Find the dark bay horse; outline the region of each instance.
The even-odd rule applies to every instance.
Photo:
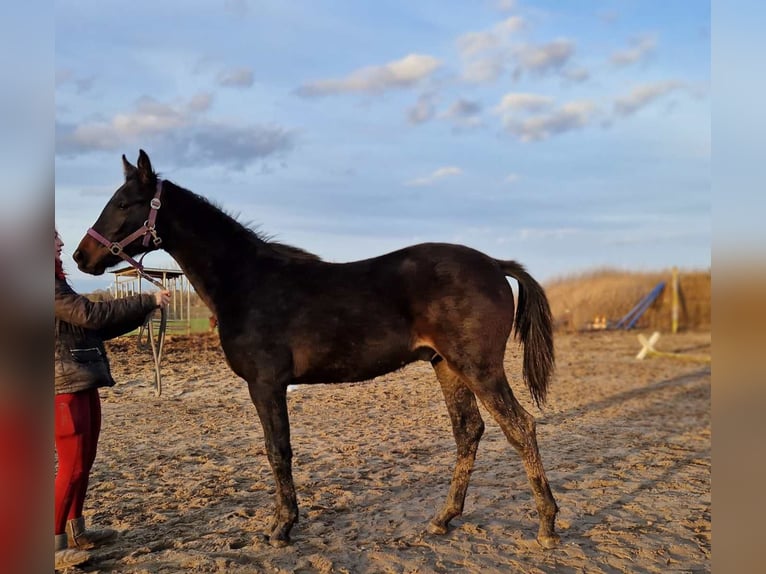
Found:
[[[552,325],[549,306],[542,287],[516,262],[493,259],[465,246],[435,243],[416,245],[371,259],[342,264],[325,262],[305,251],[264,239],[201,197],[166,180],[158,179],[148,157],[142,149],[135,167],[123,157],[125,179],[72,255],[82,271],[97,275],[126,257],[162,247],[176,260],[204,302],[217,317],[221,344],[231,369],[245,381],[263,427],[268,458],[276,483],[276,508],[268,539],[275,546],[285,545],[299,515],[292,475],[292,455],[285,389],[292,384],[362,381],[396,370],[415,360],[430,361],[443,391],[457,446],[457,460],[446,502],[429,523],[431,533],[445,534],[450,520],[462,513],[468,484],[484,425],[476,398],[487,408],[523,461],[540,518],[537,540],[545,548],[556,546],[555,519],[558,509],[550,489],[538,450],[534,419],[517,401],[507,381],[503,366],[506,343],[514,324],[514,296],[505,276],[514,277],[520,285],[514,335],[523,343],[523,377],[537,405],[544,403],[554,363]]]

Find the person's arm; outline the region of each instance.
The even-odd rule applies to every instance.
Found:
[[[57,280],[55,287],[55,317],[60,320],[83,328],[98,331],[103,335],[110,335],[109,338],[131,331],[142,324],[147,314],[158,307],[157,299],[152,294],[144,294],[108,301],[92,302],[87,297],[77,294],[64,280]]]

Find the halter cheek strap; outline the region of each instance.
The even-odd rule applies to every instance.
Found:
[[[112,254],[120,257],[136,269],[143,275],[143,266],[141,262],[136,260],[124,252],[124,248],[138,238],[143,237],[142,245],[148,248],[150,239],[157,249],[161,244],[162,240],[158,235],[156,229],[156,220],[158,211],[161,207],[160,195],[161,196],[163,180],[157,178],[156,192],[150,203],[150,211],[147,219],[142,226],[119,242],[112,242],[96,231],[92,228],[88,229],[87,234],[109,249]],[[157,286],[153,278],[145,277]]]

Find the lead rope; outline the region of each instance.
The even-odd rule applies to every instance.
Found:
[[[151,348],[154,364],[154,378],[155,396],[160,397],[162,393],[162,383],[160,367],[162,356],[167,324],[167,307],[160,307],[160,323],[156,343],[153,331],[153,320],[154,312],[150,313],[140,329],[137,342],[139,350],[145,351]],[[135,268],[139,275],[160,289],[164,290],[165,286],[143,271],[141,264],[143,256],[139,260],[139,267]],[[148,342],[142,342],[142,336],[146,332]]]
[[[162,356],[167,323],[167,309],[164,307],[160,309],[160,323],[156,343],[153,331],[154,316],[153,312],[148,315],[146,320],[139,330],[138,339],[138,348],[143,351],[147,350],[151,348],[154,364],[154,378],[155,396],[160,397],[162,393],[162,383],[160,367]],[[148,343],[141,340],[145,332]]]

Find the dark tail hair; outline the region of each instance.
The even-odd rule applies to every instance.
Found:
[[[505,275],[510,276],[517,280],[519,285],[518,306],[515,321],[514,335],[524,346],[523,365],[523,376],[529,390],[538,407],[545,403],[548,388],[555,364],[553,337],[553,327],[550,307],[544,291],[538,282],[526,272],[523,266],[513,261],[496,260]]]

